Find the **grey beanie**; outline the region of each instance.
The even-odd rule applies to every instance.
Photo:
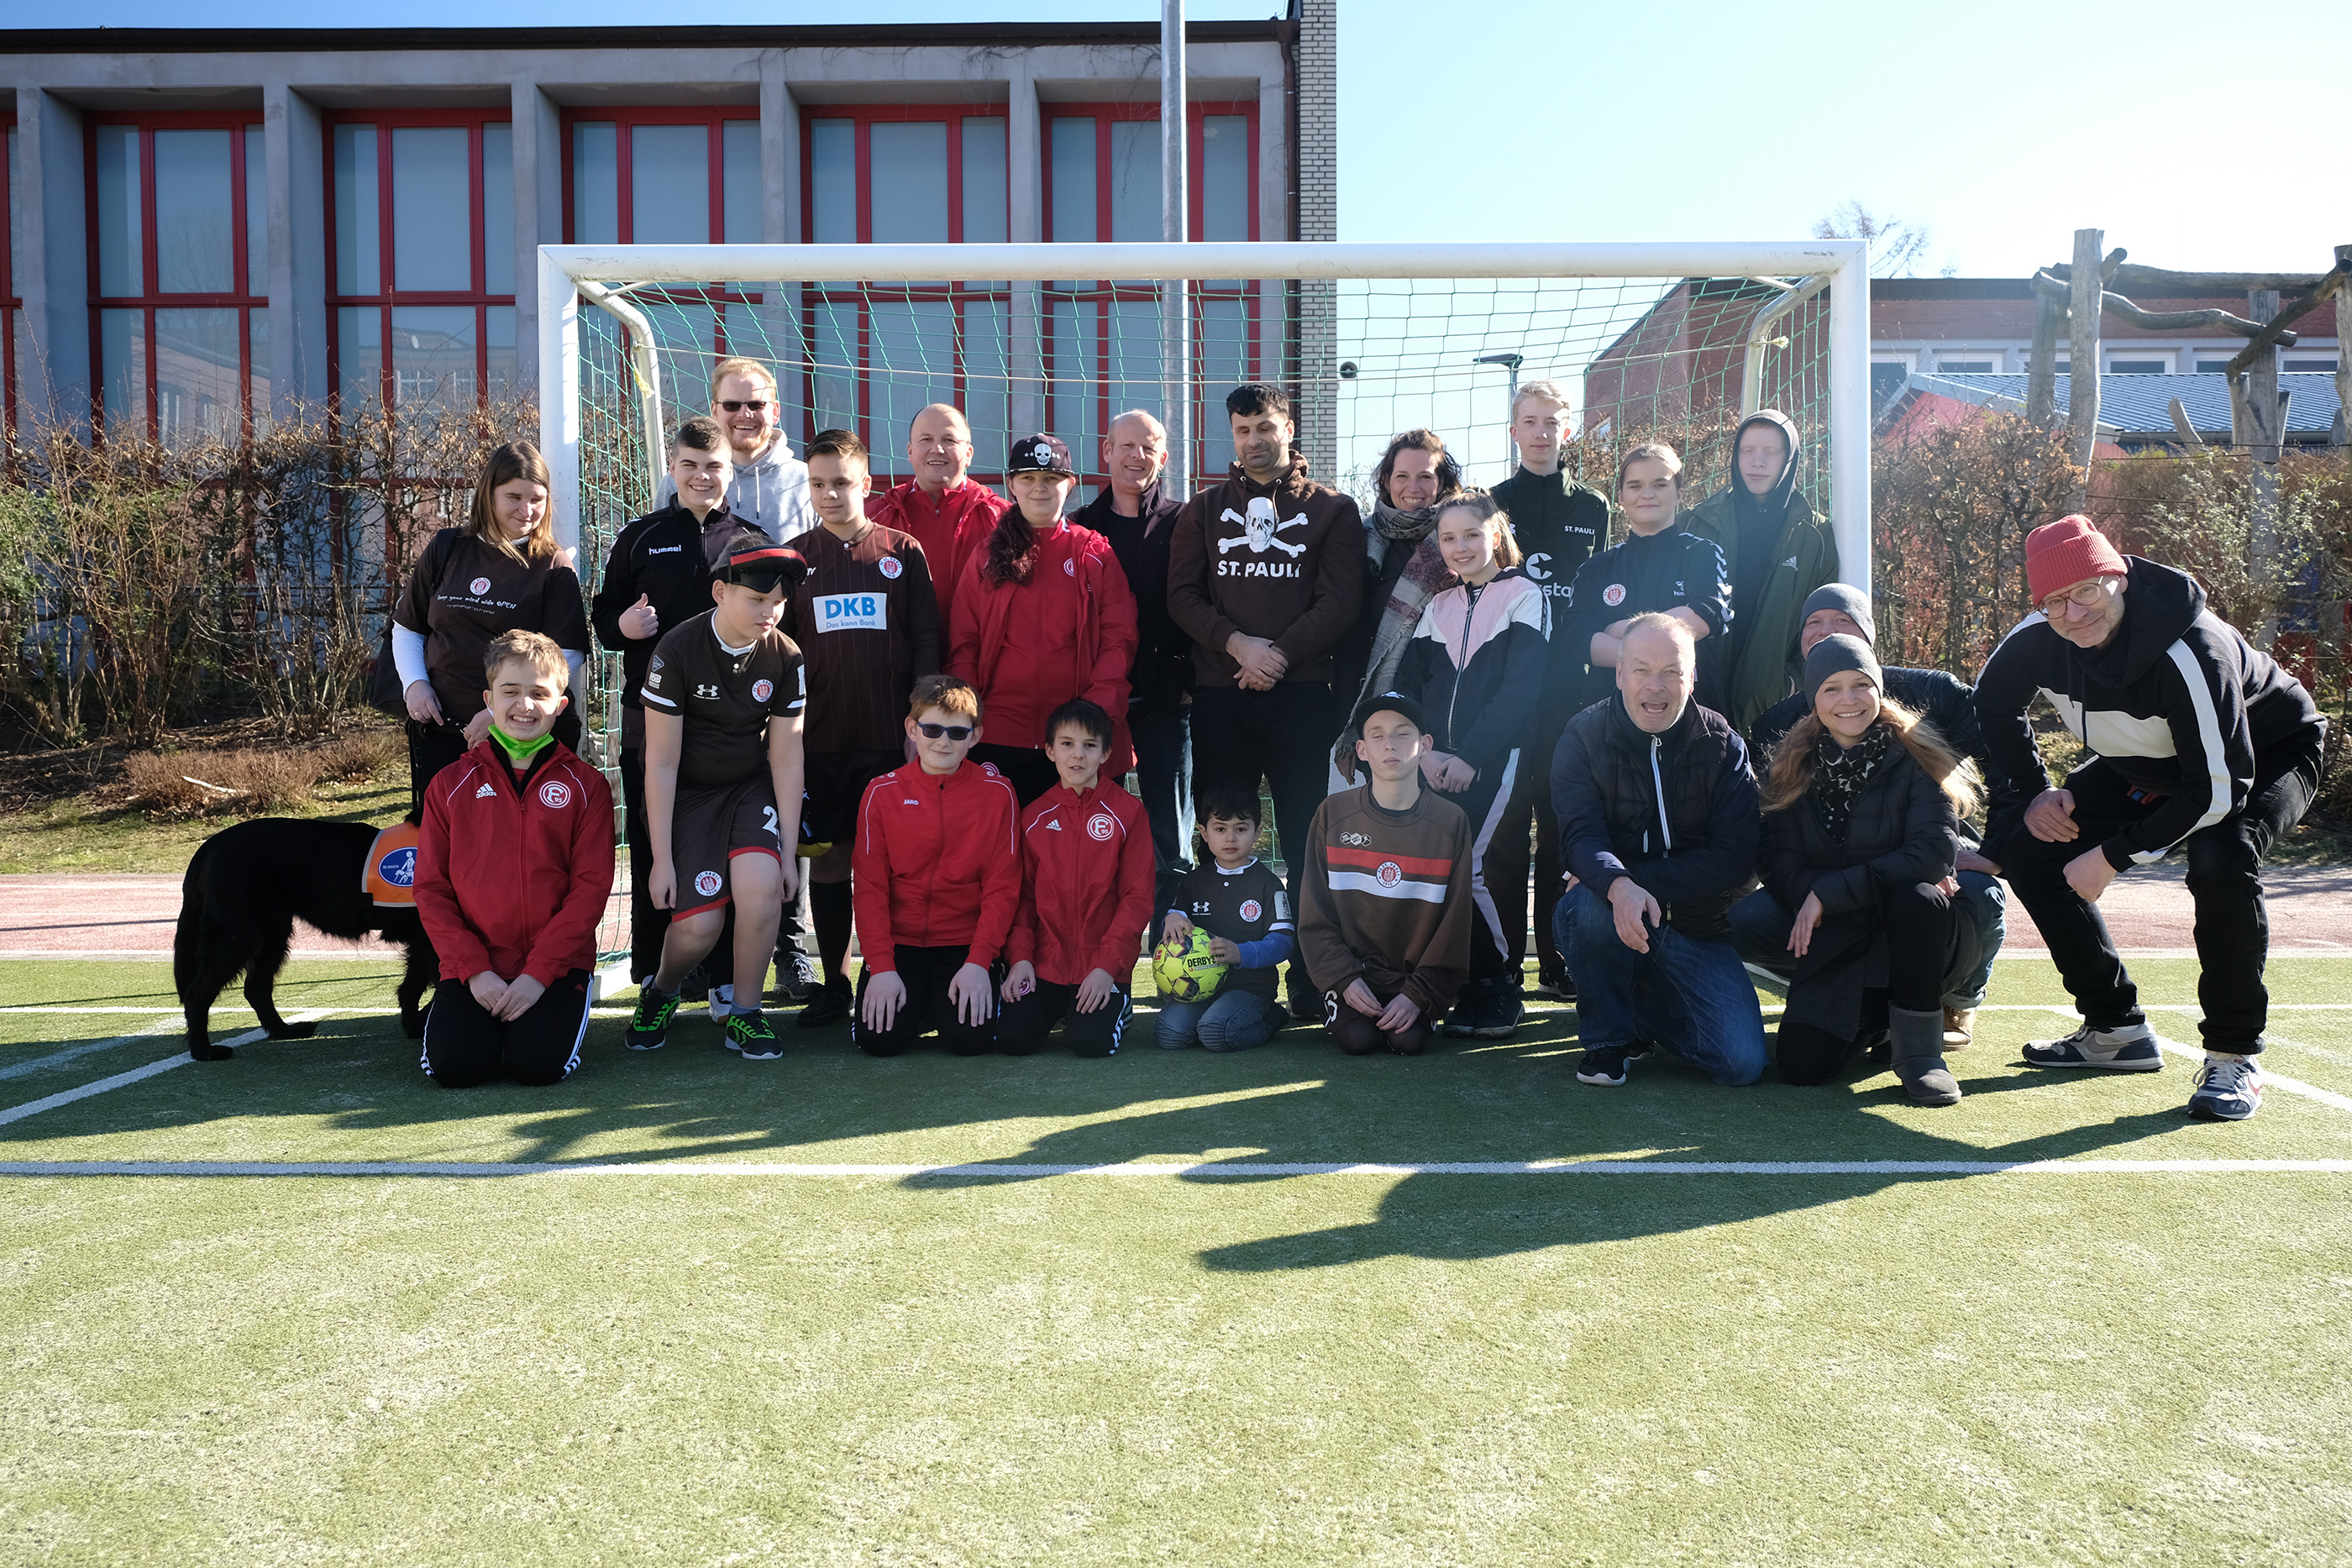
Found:
[[[1847,633],[1837,633],[1822,640],[1806,656],[1804,664],[1804,687],[1809,706],[1814,701],[1822,684],[1833,674],[1850,670],[1864,673],[1883,695],[1885,691],[1884,674],[1870,645],[1863,640]]]
[[[1836,610],[1847,615],[1861,630],[1863,640],[1874,647],[1875,631],[1869,596],[1863,591],[1848,584],[1831,582],[1817,589],[1804,601],[1800,616],[1800,627],[1814,612],[1826,609]]]

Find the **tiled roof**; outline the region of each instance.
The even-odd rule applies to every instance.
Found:
[[[2100,382],[2099,431],[2123,437],[2173,437],[2177,432],[2168,408],[2177,397],[2200,434],[2228,439],[2231,427],[2228,377],[2219,373],[2163,375],[2108,373]],[[2289,440],[2326,441],[2341,406],[2333,375],[2322,372],[2281,373],[2281,390],[2289,394],[2287,434]],[[1907,390],[2015,412],[2024,409],[2029,378],[2022,374],[1941,374],[1913,372],[1907,378]],[[2055,405],[2060,413],[2068,409],[2068,374],[2055,376]]]

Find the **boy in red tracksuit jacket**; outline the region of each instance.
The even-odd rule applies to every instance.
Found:
[[[551,737],[551,726],[566,706],[569,667],[562,648],[542,633],[518,630],[493,639],[484,654],[491,726],[482,742],[438,773],[426,787],[415,884],[417,911],[439,956],[442,977],[426,1019],[420,1065],[444,1087],[473,1087],[504,1071],[517,1082],[535,1086],[561,1082],[577,1065],[592,998],[597,933],[615,876],[611,790],[600,773]]]
[[[904,730],[915,744],[917,761],[878,777],[867,787],[860,805],[852,879],[855,915],[863,964],[852,1019],[852,1036],[862,1051],[877,1056],[898,1055],[932,1027],[956,1055],[979,1055],[995,1045],[997,1028],[992,967],[999,958],[1019,901],[1018,806],[1012,786],[992,769],[966,760],[981,732],[982,698],[970,685],[949,675],[930,675],[915,682]]]
[[[1138,956],[1137,925],[1150,915],[1156,873],[1151,835],[1140,801],[1101,776],[1113,737],[1113,720],[1098,706],[1081,698],[1065,703],[1048,717],[1046,727],[1059,783],[1027,808],[1021,821],[1023,890],[1007,951],[1013,962],[1001,990],[1005,1003],[999,1033],[1005,1052],[1026,1055],[1039,1049],[1055,1021],[1065,1021],[1074,1055],[1098,1058],[1115,1053],[1132,1014],[1130,980]]]

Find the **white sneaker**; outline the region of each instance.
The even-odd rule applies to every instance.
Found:
[[[708,995],[709,1014],[712,1024],[723,1027],[733,1012],[731,984],[711,987]]]
[[[2029,1042],[2021,1053],[2029,1064],[2044,1067],[2089,1068],[2122,1071],[2155,1071],[2162,1069],[2161,1052],[2151,1030],[2144,1023],[2109,1030],[2095,1030],[2086,1023],[2063,1039],[2044,1042]]]
[[[2260,1071],[2254,1061],[2238,1058],[2206,1058],[2195,1080],[2196,1088],[2188,1104],[2188,1114],[2198,1120],[2243,1120],[2252,1116],[2260,1107],[2263,1089]]]

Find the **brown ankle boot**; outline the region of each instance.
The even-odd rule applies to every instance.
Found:
[[[1972,1043],[1975,1008],[1958,1009],[1946,1007],[1943,1013],[1943,1048],[1948,1051],[1965,1049]]]

